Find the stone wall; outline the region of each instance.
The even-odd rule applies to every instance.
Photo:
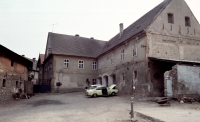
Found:
[[[194,98],[199,99],[200,97],[200,67],[196,66],[189,66],[181,65],[177,65],[173,67],[171,71],[169,71],[169,76],[172,77],[172,83],[173,97],[176,98],[180,98],[185,96],[186,97],[196,97]]]
[[[176,98],[178,97],[178,82],[177,69],[177,65],[176,65],[174,66],[173,66],[171,71],[169,71],[169,75],[172,79],[172,85],[173,97]]]
[[[15,76],[9,75],[5,77],[5,73],[0,73],[0,104],[4,104],[12,100],[12,95],[13,91],[16,86],[16,81],[19,81],[20,84],[20,80],[19,76]],[[5,87],[3,87],[3,79],[4,79],[6,80]]]
[[[11,60],[8,58],[1,56],[0,57],[0,104],[3,104],[8,102],[12,100],[12,95],[14,88],[19,87],[20,87],[20,81],[22,84],[21,86],[23,91],[24,88],[24,81],[27,81],[28,79],[28,71],[27,67],[18,62],[15,61],[12,66],[11,64]],[[3,81],[5,80],[5,85],[3,85]],[[16,85],[16,81],[18,81],[18,85]]]

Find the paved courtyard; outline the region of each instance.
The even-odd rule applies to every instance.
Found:
[[[0,122],[119,122],[122,120],[126,120],[130,119],[129,111],[130,109],[130,102],[128,97],[115,96],[111,97],[107,97],[89,98],[84,95],[84,92],[76,92],[78,93],[58,94],[37,94],[29,99],[23,99],[17,100],[8,105],[0,106]],[[143,121],[139,117],[137,119]]]
[[[117,96],[105,97],[89,98],[84,95],[84,92],[75,92],[77,93],[55,94],[37,94],[29,99],[22,99],[16,100],[8,104],[4,105],[0,105],[0,122],[124,122],[124,120],[130,120],[129,109],[130,111],[130,97],[121,95]],[[141,113],[136,115],[135,119],[139,122],[151,122],[149,119],[158,119],[162,121],[169,122],[198,122],[200,113],[200,103],[188,104],[189,103],[181,104],[176,101],[172,101],[171,106],[161,106],[154,102],[149,101],[146,99],[135,99],[134,106],[134,111]],[[141,115],[146,115],[142,117],[150,117],[147,119],[142,118],[141,119]]]

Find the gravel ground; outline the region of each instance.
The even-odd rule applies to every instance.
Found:
[[[29,99],[22,99],[16,100],[10,104],[0,105],[0,122],[122,122],[126,120],[130,120],[129,109],[130,111],[130,102],[129,97],[116,96],[108,97],[87,98],[81,91],[76,93],[58,94],[37,94]],[[151,122],[148,120],[146,120],[139,117],[135,117],[135,120],[138,120],[138,122]]]
[[[146,101],[137,101],[139,102],[135,102],[135,111],[139,112],[145,115],[147,115],[154,118],[158,119],[162,121],[169,122],[200,122],[199,116],[200,114],[200,103],[197,102],[192,104],[191,103],[187,103],[181,104],[179,102],[175,101],[171,101],[171,105],[170,106],[164,105],[162,106],[154,102]]]

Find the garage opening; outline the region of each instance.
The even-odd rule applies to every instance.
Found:
[[[176,62],[172,61],[161,60],[155,59],[151,59],[150,61],[149,59],[148,66],[150,70],[150,73],[151,83],[150,83],[153,88],[151,90],[151,96],[159,97],[163,97],[164,95],[164,73],[167,71],[171,70],[174,65],[176,65]]]

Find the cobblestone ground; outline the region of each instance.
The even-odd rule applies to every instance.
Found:
[[[110,97],[105,97],[89,98],[85,96],[83,92],[76,92],[78,93],[56,94],[37,94],[29,99],[21,99],[11,102],[11,104],[0,105],[0,122],[122,122],[130,119],[129,111],[130,109],[130,102],[129,97],[116,96]],[[137,122],[148,122],[150,121],[137,117],[134,119],[139,121]]]

